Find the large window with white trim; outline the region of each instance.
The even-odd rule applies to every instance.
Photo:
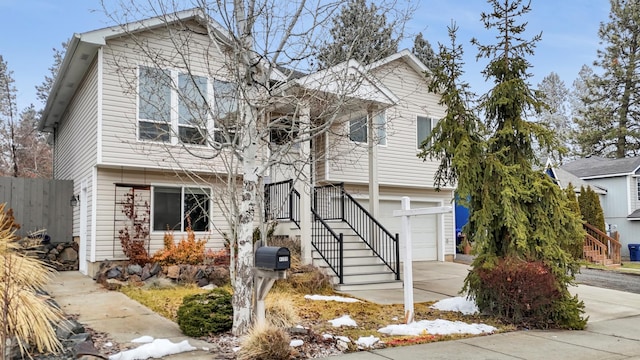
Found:
[[[210,189],[197,188],[191,187],[169,187],[157,186],[153,188],[153,231],[160,231],[172,230],[177,231],[186,231],[190,223],[190,225],[193,231],[208,231],[210,227],[211,210],[210,205]]]

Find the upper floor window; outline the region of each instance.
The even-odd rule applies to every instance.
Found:
[[[183,143],[200,144],[204,144],[207,137],[207,126],[209,115],[208,106],[208,82],[206,77],[183,74],[178,74],[178,135],[179,141]]]
[[[349,137],[351,141],[363,143],[367,143],[368,141],[367,116],[350,120],[349,125],[350,128]],[[386,120],[384,112],[378,112],[372,116],[374,134],[375,138],[375,143],[379,145],[386,145],[387,140],[386,129]]]
[[[349,137],[351,141],[362,143],[367,143],[367,117],[361,117],[359,118],[349,120],[350,133],[349,131]]]
[[[169,71],[165,70],[141,66],[139,70],[139,103],[138,107],[139,127],[138,139],[170,142],[171,102],[171,75]]]
[[[153,192],[153,231],[160,231],[172,230],[185,232],[190,223],[193,231],[208,231],[210,228],[210,193],[209,189],[182,187],[154,187]]]
[[[417,116],[416,128],[417,142],[417,148],[421,148],[424,141],[430,136],[432,129],[432,119],[428,117],[422,116]]]
[[[238,107],[237,100],[236,86],[232,83],[177,71],[139,66],[138,139],[156,141],[204,145],[210,136],[210,124],[212,119],[215,126],[214,132],[230,129],[224,137],[216,133],[213,137],[214,141],[223,140],[231,133],[235,139],[235,127],[236,115]]]
[[[376,139],[376,143],[379,145],[387,145],[386,117],[384,112],[377,112],[373,117],[373,125],[375,133]]]

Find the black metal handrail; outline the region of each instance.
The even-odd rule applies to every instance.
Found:
[[[339,280],[339,284],[343,284],[343,261],[344,259],[343,234],[336,234],[320,216],[314,209],[310,209],[314,218],[312,229],[312,245],[318,252],[323,259],[337,276]]]
[[[300,229],[299,219],[300,209],[300,194],[293,186],[293,180],[287,180],[269,184],[265,184],[265,218],[267,219],[288,220],[293,222]]]
[[[314,208],[323,220],[340,220],[346,222],[350,227],[396,276],[396,279],[400,280],[399,234],[393,235],[379,222],[361,205],[349,194],[344,189],[344,183],[339,183],[329,185],[319,186],[314,189],[314,198],[313,200]]]
[[[368,246],[395,275],[398,281],[400,278],[399,234],[393,235],[381,224],[360,204],[349,194],[343,190],[343,206],[343,219],[350,227]]]

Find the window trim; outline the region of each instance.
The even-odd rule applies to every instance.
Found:
[[[150,230],[151,234],[158,234],[166,232],[166,229],[155,229],[155,196],[157,188],[180,188],[180,229],[174,230],[170,230],[175,233],[182,234],[186,233],[186,225],[184,219],[184,203],[186,194],[185,190],[190,188],[200,190],[209,194],[208,204],[209,208],[208,219],[208,230],[202,231],[194,231],[195,233],[200,234],[210,233],[213,228],[213,188],[209,186],[200,186],[196,184],[185,185],[171,184],[157,184],[151,183],[151,189],[150,200],[151,204],[150,209]]]
[[[416,149],[417,151],[421,151],[420,144],[427,138],[420,140],[418,139],[419,133],[418,135],[418,130],[419,122],[421,118],[427,119],[429,122],[429,135],[427,135],[427,137],[430,135],[433,130],[434,120],[433,118],[427,115],[416,115],[416,124],[415,131]]]

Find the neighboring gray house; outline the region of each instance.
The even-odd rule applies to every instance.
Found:
[[[599,193],[606,223],[614,230],[619,232],[622,245],[621,254],[623,258],[629,258],[628,244],[640,243],[640,157],[617,159],[602,158],[594,156],[580,159],[562,166],[561,169],[570,173],[589,184]],[[606,195],[601,194],[598,190],[606,191]]]

